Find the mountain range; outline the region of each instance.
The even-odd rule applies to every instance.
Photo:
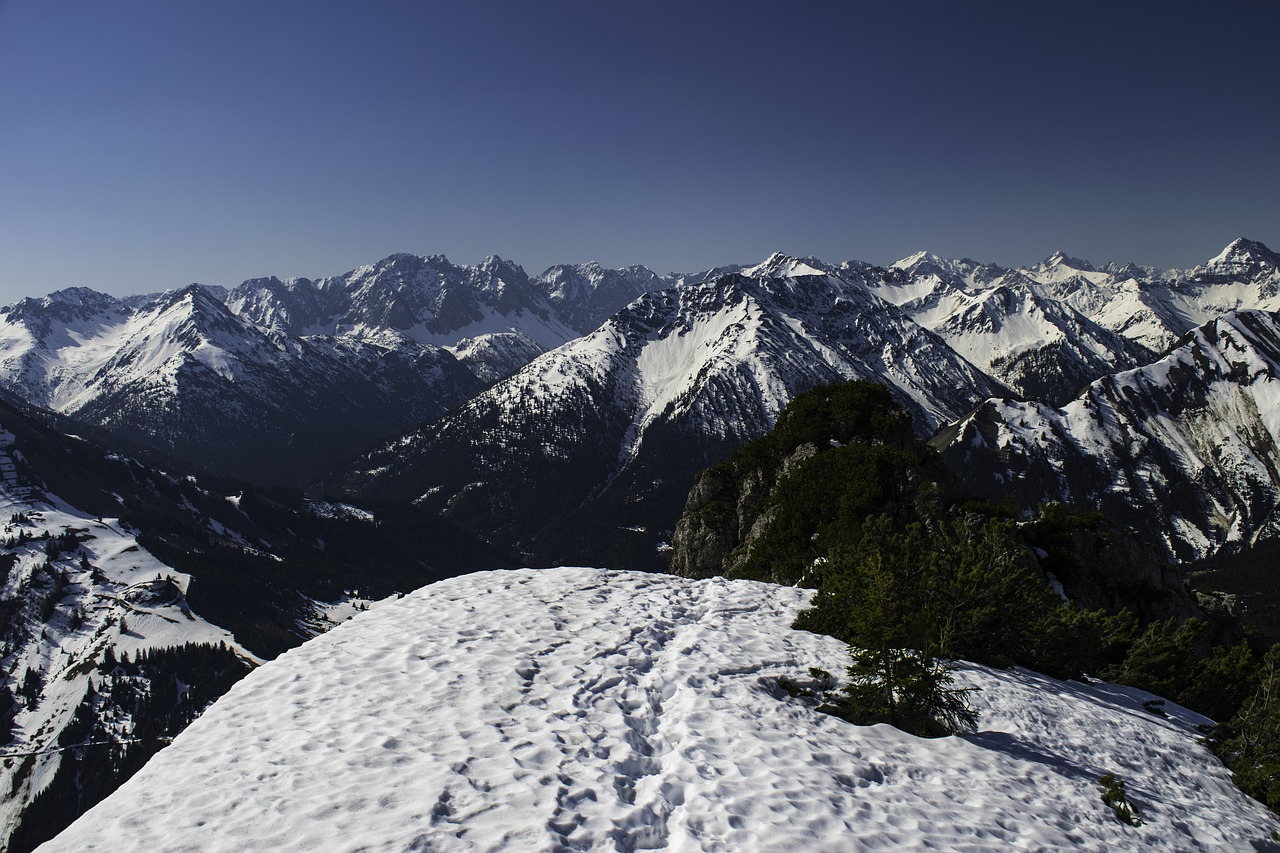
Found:
[[[672,289],[646,293],[592,333],[544,355],[443,418],[357,459],[351,470],[324,487],[359,498],[380,495],[433,509],[504,547],[516,548],[534,563],[600,559],[604,542],[611,542],[607,558],[628,567],[652,565],[657,544],[669,532],[696,470],[717,461],[746,439],[764,433],[793,395],[819,384],[869,376],[887,384],[927,431],[964,413],[975,401],[1000,389],[940,339],[870,292],[860,281],[830,275],[780,274],[769,265]],[[525,498],[532,490],[550,497],[535,503]]]
[[[572,564],[659,569],[696,474],[767,431],[794,396],[817,385],[860,378],[881,384],[966,489],[1025,508],[1047,500],[1100,510],[1176,561],[1240,551],[1277,538],[1280,497],[1280,256],[1243,238],[1190,271],[1093,264],[1060,254],[1021,270],[918,253],[888,267],[784,256],[692,274],[659,275],[642,267],[555,266],[537,277],[496,256],[471,266],[400,254],[329,279],[252,279],[230,290],[206,284],[121,299],[78,287],[0,308],[0,514],[7,518],[2,626],[7,683],[0,685],[0,724],[23,759],[9,767],[0,820],[25,845],[115,785],[144,754],[122,746],[145,735],[152,751],[240,674],[385,597],[461,572],[498,566]],[[156,676],[112,667],[139,654],[193,688],[184,695],[138,705],[129,685]],[[116,743],[110,778],[93,776],[79,746],[99,738]],[[219,674],[203,681],[181,669],[197,657]]]
[[[77,288],[0,310],[0,385],[21,398],[103,429],[129,451],[155,461],[254,481],[310,485],[327,495],[384,496],[442,513],[493,544],[541,563],[609,559],[624,567],[653,568],[696,471],[766,430],[791,396],[819,383],[855,378],[884,382],[912,414],[915,430],[927,438],[990,398],[1064,406],[1093,381],[1150,364],[1196,327],[1237,309],[1280,310],[1280,257],[1260,243],[1239,238],[1203,265],[1185,271],[1090,263],[1060,253],[1022,270],[919,253],[885,268],[853,260],[837,264],[776,254],[759,264],[661,276],[642,267],[556,266],[536,277],[495,256],[469,267],[435,256],[395,255],[338,277],[253,280],[230,290],[195,285],[169,293],[123,300]],[[531,488],[556,497],[533,504],[521,499]],[[1055,487],[1035,497],[1073,496]]]
[[[1051,500],[1094,509],[1138,529],[1162,546],[1170,559],[1192,562],[1228,547],[1246,547],[1280,534],[1280,315],[1271,311],[1233,311],[1190,331],[1168,354],[1148,365],[1097,379],[1061,409],[1037,402],[990,399],[936,436],[935,443],[953,469],[967,471],[969,489],[996,500],[1011,493],[1027,504]]]

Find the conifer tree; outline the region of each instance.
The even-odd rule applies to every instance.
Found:
[[[835,548],[824,567],[825,580],[818,597],[826,597],[829,616],[833,602],[845,619],[840,634],[850,642],[849,684],[825,709],[858,724],[885,722],[917,735],[936,736],[974,727],[977,717],[967,703],[968,690],[953,685],[954,666],[946,658],[952,638],[952,624],[938,618],[941,556],[929,547],[920,524],[899,533],[886,515],[871,522],[857,546]]]
[[[1280,645],[1276,645],[1264,656],[1256,689],[1230,721],[1217,727],[1210,733],[1209,742],[1214,751],[1232,771],[1237,784],[1246,792],[1275,811],[1280,810]]]

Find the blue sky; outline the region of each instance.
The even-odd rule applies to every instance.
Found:
[[[663,272],[758,260],[771,251],[888,263],[919,249],[1012,265],[1034,262],[1058,249],[1090,259],[1185,267],[1205,260],[1238,235],[1280,247],[1280,70],[1277,4],[847,2],[407,2],[95,0],[0,0],[0,303],[77,284],[118,294],[148,292],[198,281],[231,286],[250,276],[335,275],[394,252],[439,253],[468,264],[495,253],[537,272],[556,262],[641,263]]]

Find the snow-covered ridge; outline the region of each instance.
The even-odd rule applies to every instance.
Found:
[[[497,334],[518,336],[538,353],[559,345],[583,333],[559,315],[538,281],[531,280],[521,267],[493,255],[475,266],[455,265],[442,255],[422,257],[401,253],[338,276],[319,279],[255,279],[244,283],[231,292],[228,303],[233,310],[259,325],[296,335],[337,335],[365,337],[390,330],[422,344],[454,348],[464,341]],[[506,376],[518,365],[506,365]]]
[[[630,547],[627,568],[651,566],[664,529],[679,513],[696,471],[717,461],[743,441],[765,433],[793,396],[817,385],[857,378],[886,383],[924,434],[962,414],[981,398],[1004,391],[939,338],[872,293],[864,282],[843,269],[839,274],[781,276],[734,274],[644,294],[591,333],[542,355],[441,419],[363,455],[332,484],[335,491],[409,501],[446,515],[494,542],[535,555],[528,559],[555,564],[580,559],[579,553],[624,560],[608,548]],[[557,541],[559,524],[583,546],[577,554],[539,551],[542,541]],[[528,494],[553,494],[556,500],[529,501]],[[582,519],[593,512],[598,520],[588,526]],[[783,256],[774,256],[780,266],[793,267]]]
[[[130,443],[224,475],[286,481],[308,466],[437,415],[484,386],[451,354],[438,347],[416,342],[392,330],[361,336],[298,337],[277,328],[264,328],[233,312],[206,288],[196,285],[155,298],[136,308],[109,297],[29,300],[0,312],[0,384],[27,401],[86,421]]]
[[[358,618],[258,669],[206,712],[133,779],[41,850],[112,851],[536,850],[681,850],[685,851],[1114,849],[1227,850],[1265,843],[1280,822],[1233,786],[1226,770],[1197,742],[1199,717],[1172,705],[1167,720],[1141,710],[1146,693],[1108,685],[1060,682],[1022,670],[961,669],[981,716],[978,734],[924,741],[886,726],[856,727],[816,712],[813,701],[789,696],[777,684],[818,665],[840,677],[848,657],[838,641],[787,627],[809,596],[804,590],[720,579],[700,581],[589,569],[483,572],[442,582]],[[1140,828],[1121,824],[1102,802],[1096,779],[1108,771],[1123,779],[1145,822]]]
[[[947,260],[921,251],[894,264],[884,280],[873,285],[879,295],[903,308],[918,322],[936,332],[972,362],[1026,397],[1064,402],[1089,381],[1109,372],[1134,368],[1149,361],[1193,328],[1229,311],[1244,308],[1280,310],[1280,260],[1261,243],[1238,239],[1208,263],[1190,270],[1162,270],[1110,263],[1097,266],[1058,252],[1039,264],[1015,270],[968,260]]]
[[[955,469],[965,471],[970,489],[997,498],[1010,490],[1029,503],[1053,499],[1098,509],[1162,542],[1170,558],[1192,560],[1280,536],[1280,332],[1280,313],[1236,310],[1195,329],[1162,358],[1148,365],[1099,379],[1060,409],[1034,402],[991,399],[934,439]]]
[[[886,269],[855,261],[836,264],[775,253],[758,265],[720,268],[696,275],[658,275],[640,266],[608,271],[597,264],[552,267],[536,278],[496,255],[474,265],[456,265],[443,256],[394,255],[336,277],[249,280],[229,293],[204,284],[138,299],[116,299],[78,287],[0,310],[0,385],[27,400],[103,427],[125,442],[233,476],[299,484],[330,458],[344,458],[387,437],[430,421],[556,347],[578,344],[657,292],[688,293],[694,302],[717,281],[790,282],[789,335],[745,322],[736,343],[714,352],[667,339],[644,358],[638,383],[620,379],[611,390],[640,399],[646,409],[621,457],[629,456],[645,427],[674,410],[697,408],[697,395],[721,382],[760,380],[761,405],[735,406],[741,395],[726,392],[727,408],[707,404],[713,440],[732,434],[720,424],[738,419],[754,434],[792,387],[778,378],[780,362],[820,361],[827,380],[854,375],[885,382],[900,392],[921,425],[954,418],[959,397],[967,404],[991,391],[986,384],[1059,404],[1100,375],[1143,365],[1194,327],[1236,308],[1280,309],[1278,257],[1262,244],[1241,239],[1206,264],[1184,272],[1090,263],[1059,254],[1023,270],[918,253]],[[718,368],[693,378],[703,389],[688,394],[691,372],[668,369],[674,356],[705,364],[733,357],[743,365],[739,376]],[[575,350],[582,357],[614,358],[595,343]],[[609,373],[602,365],[585,365],[583,375]]]

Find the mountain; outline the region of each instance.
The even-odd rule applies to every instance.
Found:
[[[1111,264],[1097,266],[1058,252],[1039,264],[1016,270],[969,260],[952,260],[921,252],[895,263],[874,288],[878,295],[906,310],[916,321],[939,334],[967,359],[1026,398],[1061,406],[1087,383],[1109,373],[1136,368],[1154,359],[1190,330],[1226,312],[1243,308],[1280,310],[1280,265],[1275,254],[1262,244],[1240,238],[1205,264],[1186,271]]]
[[[1065,403],[1084,385],[1106,373],[1139,366],[1155,356],[1147,347],[1101,326],[1065,302],[1050,298],[1042,293],[1039,283],[1024,273],[965,260],[949,261],[922,252],[900,261],[873,287],[878,294],[903,308],[913,319],[942,336],[959,354],[1024,397]]]
[[[850,554],[870,534],[885,550],[889,547],[882,532],[866,532],[876,518],[888,518],[901,529],[915,524],[928,531],[932,554],[960,562],[964,556],[946,532],[950,526],[972,529],[977,522],[1013,521],[1009,507],[974,501],[963,472],[954,472],[906,427],[905,412],[891,400],[883,386],[857,381],[816,388],[796,397],[779,416],[773,430],[741,447],[733,456],[698,474],[672,536],[669,572],[699,579],[719,575],[793,585],[829,585],[832,560],[850,561]],[[1040,590],[1049,588],[1085,610],[1128,611],[1145,623],[1196,618],[1212,626],[1203,639],[1231,645],[1243,636],[1238,622],[1219,603],[1221,596],[1193,594],[1183,573],[1143,539],[1105,518],[1067,513],[1047,514],[1041,511],[1002,541],[998,535],[977,550],[990,556],[1008,550],[1015,564],[1034,570]],[[1009,630],[1014,604],[1008,591],[983,589],[982,596],[998,599],[1005,610],[1003,630]],[[963,652],[973,659],[988,663],[974,645]],[[974,590],[977,577],[969,576],[965,586]]]
[[[590,329],[579,329],[559,314],[558,307],[571,313],[589,311],[590,294],[561,299],[552,301],[541,282],[532,281],[520,266],[493,256],[474,266],[455,265],[442,255],[423,257],[400,253],[340,276],[321,279],[254,279],[232,290],[227,302],[232,311],[263,328],[282,330],[296,336],[323,335],[354,339],[379,338],[391,331],[421,344],[452,348],[485,383],[508,376],[537,354],[563,343]]]
[[[556,265],[548,268],[534,282],[565,322],[580,335],[593,331],[612,315],[643,294],[653,290],[665,289],[679,284],[679,276],[661,276],[642,266],[632,266],[621,269],[608,269],[593,262],[579,265]]]
[[[436,418],[549,350],[588,334],[635,299],[659,289],[696,288],[729,274],[778,279],[828,275],[868,289],[938,335],[960,356],[1024,398],[1063,404],[1085,384],[1109,372],[1140,366],[1196,325],[1237,307],[1280,309],[1280,277],[1275,254],[1261,244],[1241,238],[1203,266],[1187,271],[1090,264],[1059,253],[1023,271],[920,253],[885,269],[853,260],[839,265],[778,254],[752,267],[727,267],[698,274],[660,276],[640,266],[611,271],[596,264],[554,266],[532,279],[518,265],[493,256],[474,266],[453,264],[442,256],[393,255],[340,276],[317,279],[253,279],[230,291],[199,284],[174,292],[118,300],[80,287],[25,301],[0,311],[0,384],[23,398],[111,430],[118,439],[182,461],[265,481],[303,483],[334,462],[387,437]],[[884,313],[878,301],[866,310]]]
[[[1118,266],[1109,264],[1097,269],[1058,253],[1042,263],[1022,271],[1039,283],[1045,295],[1074,307],[1104,328],[1114,330],[1160,354],[1192,329],[1228,312],[1243,308],[1280,311],[1280,259],[1259,242],[1237,238],[1212,260],[1189,270],[1159,270],[1128,265]]]
[[[0,849],[29,850],[114,788],[253,665],[330,628],[373,602],[449,575],[456,566],[503,566],[509,561],[437,518],[409,512],[307,502],[299,495],[268,493],[214,478],[200,479],[157,471],[69,432],[76,424],[0,396],[0,659],[0,750],[14,758],[0,767]]]
[[[1147,366],[1099,379],[1061,409],[1035,402],[991,399],[939,434],[933,442],[972,490],[995,499],[1012,492],[1023,503],[1054,500],[1100,512],[1135,528],[1162,545],[1171,559],[1191,560],[1277,537],[1280,527],[1280,313],[1244,310],[1228,313],[1191,331],[1167,355]]]
[[[883,382],[912,415],[916,429],[925,435],[1000,388],[935,336],[871,293],[861,278],[828,274],[782,255],[753,270],[643,295],[590,334],[546,354],[441,419],[369,453],[324,487],[332,492],[382,496],[441,513],[503,547],[519,548],[533,562],[613,559],[629,567],[655,565],[655,550],[675,521],[695,471],[727,455],[738,444],[767,430],[782,407],[796,394],[816,385],[857,377]]]
[[[53,456],[53,463],[75,469],[78,439],[50,435],[8,406],[0,409],[0,515],[4,520],[0,565],[4,578],[0,602],[4,678],[0,688],[0,736],[5,754],[17,757],[0,765],[0,840],[7,841],[16,828],[28,835],[51,835],[84,808],[48,818],[50,800],[65,800],[76,789],[92,804],[152,753],[217,694],[208,689],[235,680],[260,661],[225,631],[193,613],[186,596],[192,578],[159,561],[139,543],[137,530],[115,516],[82,511],[49,492],[31,467]],[[147,688],[138,671],[115,682],[110,674],[118,660],[155,654],[170,648],[168,664],[191,687],[171,697]],[[111,746],[86,749],[79,744],[99,741]]]
[[[64,291],[39,300],[27,299],[0,312],[0,375],[5,386],[29,402],[57,410],[104,429],[125,442],[200,469],[261,482],[303,482],[333,458],[438,415],[483,385],[447,351],[386,331],[361,338],[297,337],[281,329],[264,329],[235,314],[208,289],[194,285],[134,308],[119,300],[87,290]]]
[[[519,266],[492,256],[476,266],[455,266],[442,256],[422,257],[400,254],[340,276],[321,279],[252,279],[231,291],[198,284],[177,291],[120,299],[79,287],[0,309],[0,384],[22,398],[101,427],[132,452],[148,450],[156,460],[264,483],[303,484],[336,462],[377,441],[433,419],[546,351],[591,329],[575,327],[665,281],[638,267],[608,272],[595,265],[556,269],[549,280],[531,280]]]
[[[302,485],[340,467],[329,485],[369,495],[376,489],[448,514],[504,547],[553,561],[596,559],[595,543],[611,541],[617,566],[648,565],[676,513],[692,473],[763,430],[795,391],[843,376],[883,380],[908,407],[921,433],[954,419],[985,396],[1017,396],[1063,406],[1084,386],[1106,374],[1141,367],[1197,325],[1239,307],[1280,308],[1280,268],[1268,247],[1241,238],[1204,265],[1185,271],[1087,263],[1060,253],[1021,271],[920,253],[887,268],[775,254],[760,264],[661,277],[641,267],[557,266],[532,279],[517,265],[493,256],[474,266],[403,254],[324,279],[253,279],[228,292],[202,284],[154,297],[119,300],[79,288],[24,302],[0,311],[0,384],[22,397],[108,431],[124,450],[251,480]],[[520,491],[540,482],[565,483],[553,505],[522,507]],[[413,435],[353,467],[397,469],[370,475],[342,462],[407,430]],[[764,287],[743,282],[792,282]]]
[[[809,667],[821,667],[844,684],[848,648],[835,639],[788,627],[811,595],[807,590],[748,581],[703,580],[578,568],[479,573],[442,582],[354,620],[250,674],[129,782],[43,849],[47,851],[175,851],[212,843],[242,851],[306,851],[344,846],[374,850],[670,850],[1135,849],[1186,850],[1267,849],[1280,821],[1232,785],[1230,774],[1201,744],[1201,717],[1169,703],[1160,717],[1142,709],[1152,694],[1104,683],[1060,681],[1025,670],[962,665],[957,674],[979,714],[979,731],[959,737],[920,739],[888,726],[859,727],[817,711]],[[1101,798],[1097,778],[1107,772],[1121,777],[1144,822],[1138,828],[1121,822]]]

